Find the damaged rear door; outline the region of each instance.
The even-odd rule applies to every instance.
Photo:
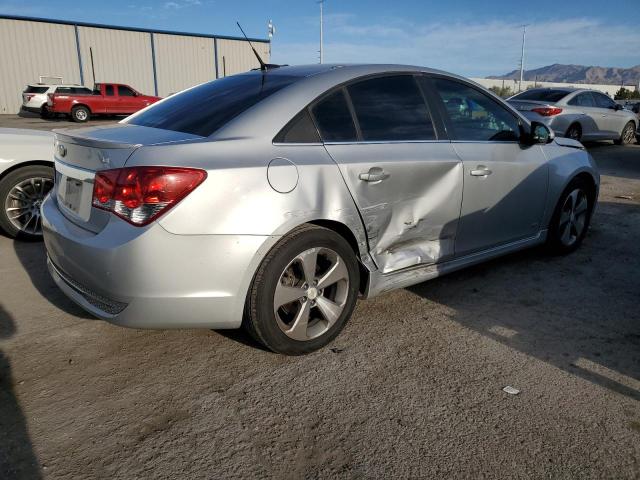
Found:
[[[338,165],[361,213],[367,232],[371,255],[381,271],[385,273],[422,264],[433,264],[453,256],[455,239],[462,198],[463,166],[448,140],[439,140],[427,103],[413,75],[407,74],[392,74],[356,81],[326,97],[311,108],[328,152]]]

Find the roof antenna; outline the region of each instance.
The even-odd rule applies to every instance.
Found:
[[[239,23],[240,22],[236,22],[244,37],[251,47],[252,49],[254,54],[258,60],[260,65],[260,70],[265,71],[267,70],[268,66],[264,62],[255,49]]]

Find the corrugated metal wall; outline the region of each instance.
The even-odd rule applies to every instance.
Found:
[[[21,93],[28,83],[38,83],[40,75],[46,75],[62,77],[66,83],[80,83],[80,76],[74,29],[72,25],[61,25],[36,22],[0,19],[0,113],[5,114],[9,113],[13,114],[18,113],[22,102]]]
[[[258,63],[248,43],[244,40],[166,32],[137,31],[108,26],[89,24],[74,24],[21,17],[0,18],[0,113],[18,113],[22,102],[21,93],[27,84],[39,82],[39,76],[59,76],[66,83],[82,83],[93,86],[90,56],[90,47],[93,52],[96,81],[125,83],[146,94],[157,94],[163,96],[216,78],[216,55],[218,76],[230,75],[258,67]],[[269,62],[269,42],[256,40],[252,43],[265,62]],[[80,67],[83,77],[81,81]]]
[[[246,41],[223,39],[218,39],[218,68],[220,77],[231,75],[259,67],[259,63],[252,51],[250,46]],[[253,43],[254,47],[265,63],[269,63],[269,47],[268,43]]]
[[[154,95],[154,84],[150,33],[87,27],[80,26],[79,31],[80,49],[83,61],[84,80],[86,85],[92,86],[94,82],[91,69],[90,48],[92,49],[95,69],[95,82],[107,82],[124,83],[145,94]]]
[[[164,34],[154,34],[156,67],[158,82],[158,94],[163,97],[192,86],[215,79],[215,62],[214,39],[210,38],[181,36]]]

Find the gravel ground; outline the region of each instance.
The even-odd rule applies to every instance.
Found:
[[[137,478],[634,478],[640,477],[640,204],[640,146],[618,147],[606,144],[589,147],[604,173],[600,200],[592,228],[582,248],[570,256],[553,258],[538,250],[527,251],[358,304],[352,320],[331,347],[305,357],[290,358],[263,351],[239,333],[201,330],[167,331],[129,330],[91,319],[58,292],[46,272],[42,244],[14,242],[0,236],[0,478],[50,479]],[[517,396],[502,392],[507,384],[521,390]]]

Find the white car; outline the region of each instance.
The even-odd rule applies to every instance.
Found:
[[[45,118],[49,116],[47,104],[48,99],[47,95],[55,93],[81,94],[91,94],[92,90],[81,85],[73,84],[58,84],[54,85],[37,83],[28,85],[22,93],[22,109],[26,111],[39,114]]]
[[[0,229],[13,238],[17,237],[25,239],[41,239],[42,231],[40,213],[40,205],[54,183],[53,152],[54,137],[53,132],[21,129],[0,128]]]

